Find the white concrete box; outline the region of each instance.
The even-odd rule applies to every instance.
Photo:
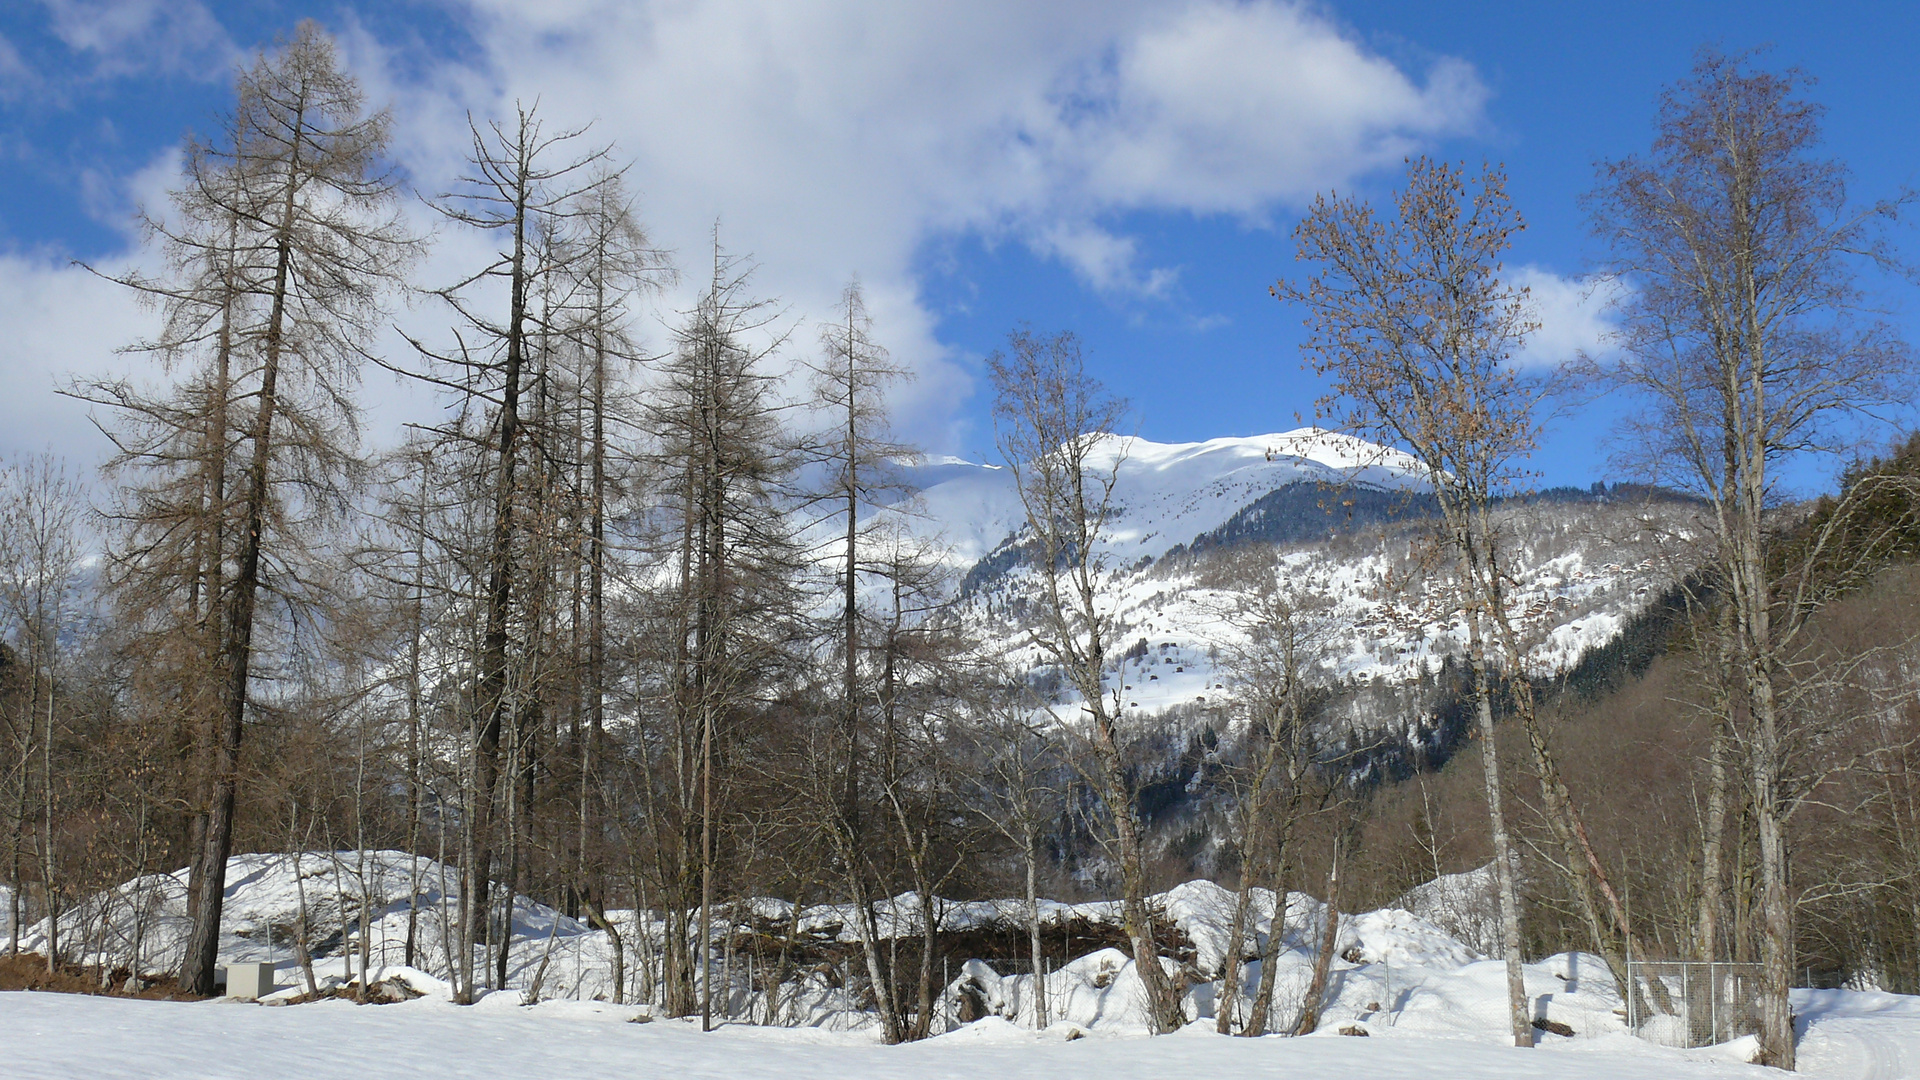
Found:
[[[255,1000],[269,995],[275,991],[274,967],[271,963],[259,962],[247,962],[226,964],[227,976],[226,997],[247,1000]]]

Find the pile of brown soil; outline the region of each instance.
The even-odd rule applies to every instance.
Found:
[[[34,991],[116,996],[155,1000],[203,1000],[202,996],[183,993],[175,977],[170,975],[154,979],[139,979],[129,988],[130,973],[123,968],[108,973],[108,989],[102,989],[100,968],[63,964],[57,972],[48,973],[44,956],[32,952],[0,957],[0,991]]]
[[[288,1005],[304,1004],[312,1001],[337,999],[377,1005],[398,1003],[424,996],[419,992],[397,978],[373,982],[365,995],[359,994],[357,985],[327,987],[316,993],[303,993],[283,1001]]]

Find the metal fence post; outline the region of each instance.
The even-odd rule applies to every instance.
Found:
[[[1720,1032],[1717,1016],[1717,1007],[1721,989],[1714,962],[1708,961],[1708,971],[1711,989],[1709,1002],[1710,1008],[1711,1042],[1716,1043],[1720,1042]]]
[[[1690,993],[1689,971],[1690,965],[1683,962],[1680,966],[1682,978],[1682,993],[1681,998],[1686,1014],[1686,1045],[1690,1048],[1696,1045],[1695,1024],[1692,1010],[1693,1006],[1693,1000]]]
[[[1637,1033],[1639,1028],[1636,1004],[1639,996],[1637,977],[1635,970],[1635,962],[1629,957],[1627,964],[1628,979],[1627,984],[1627,1022],[1630,1032]]]

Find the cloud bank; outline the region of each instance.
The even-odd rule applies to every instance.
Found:
[[[1088,290],[1125,304],[1166,294],[1178,269],[1157,265],[1124,224],[1131,215],[1225,215],[1253,223],[1446,137],[1478,129],[1487,92],[1468,64],[1443,58],[1416,72],[1378,55],[1315,5],[1284,2],[1074,0],[927,5],[868,0],[553,0],[537,3],[476,0],[452,9],[471,40],[455,46],[384,36],[351,12],[328,20],[374,100],[394,102],[400,159],[425,191],[456,174],[466,147],[466,113],[489,119],[533,100],[556,126],[592,123],[595,138],[617,143],[654,239],[698,267],[716,221],[727,246],[758,259],[760,291],[787,301],[797,316],[828,311],[849,277],[862,278],[879,333],[920,378],[898,401],[911,433],[938,450],[954,448],[956,405],[972,391],[968,375],[921,298],[918,261],[931,243],[960,236],[1021,245],[1069,268]],[[0,278],[33,280],[41,309],[2,299],[11,319],[120,321],[127,306],[50,260],[17,254],[0,259]],[[151,0],[54,5],[77,60],[105,70],[139,44],[126,27],[161,27]],[[40,329],[30,360],[19,343],[2,346],[8,387],[21,387],[20,365],[60,364],[59,333]],[[423,278],[458,276],[466,240],[440,249]],[[164,23],[168,35],[192,24],[219,51],[226,32],[195,19]]]

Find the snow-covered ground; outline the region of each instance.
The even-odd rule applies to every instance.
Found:
[[[1050,1080],[1167,1080],[1172,1077],[1261,1076],[1357,1080],[1553,1078],[1557,1080],[1678,1080],[1785,1075],[1728,1060],[1722,1050],[1673,1051],[1622,1034],[1594,1040],[1550,1039],[1534,1051],[1503,1047],[1493,1038],[1446,1038],[1385,1028],[1372,1036],[1240,1039],[1215,1035],[1203,1024],[1160,1039],[1098,1036],[1068,1041],[1064,1029],[1035,1033],[992,1018],[918,1045],[883,1047],[870,1034],[728,1026],[708,1035],[686,1022],[627,1023],[636,1009],[560,1000],[525,1009],[498,995],[464,1009],[433,997],[387,1006],[357,1006],[339,1000],[281,1009],[225,1002],[188,1004],[29,993],[0,994],[0,1074],[15,1080],[70,1080],[81,1077],[140,1077],[146,1080],[249,1080],[261,1076],[415,1080],[422,1077],[536,1078],[791,1078],[801,1080],[1046,1077]],[[1920,1018],[1906,1002],[1899,1013],[1864,1009],[1816,1011],[1801,1050],[1804,1075],[1853,1078],[1910,1077],[1920,1054]],[[1803,1013],[1826,1000],[1802,996],[1796,1003]]]
[[[1793,1003],[1801,1034],[1798,1050],[1800,1071],[1816,1076],[1856,1078],[1863,1080],[1901,1080],[1920,1076],[1920,998],[1904,995],[1836,990],[1795,991]]]
[[[1146,1043],[1140,983],[1126,954],[1100,948],[1047,972],[1048,1027],[1037,1033],[1034,979],[972,960],[955,968],[941,1003],[940,1037],[918,1047],[880,1048],[872,1015],[855,1008],[846,988],[813,972],[783,987],[774,1027],[736,1023],[709,1037],[676,1020],[626,1025],[652,1008],[609,1005],[611,945],[604,934],[523,897],[518,901],[508,987],[465,1009],[452,1006],[441,927],[448,907],[437,863],[390,852],[300,855],[260,855],[235,857],[221,959],[274,959],[282,988],[268,1003],[285,1004],[305,981],[278,938],[298,916],[303,890],[312,933],[358,942],[361,882],[368,887],[375,980],[396,980],[425,996],[400,1004],[365,1007],[327,1000],[281,1008],[100,999],[47,994],[0,994],[0,1077],[304,1075],[386,1076],[979,1076],[983,1070],[1061,1078],[1231,1074],[1385,1078],[1403,1076],[1683,1077],[1743,1075],[1755,1044],[1750,1035],[1720,1046],[1677,1051],[1629,1032],[1620,998],[1599,957],[1567,952],[1524,966],[1535,1017],[1572,1029],[1529,1053],[1507,1048],[1504,968],[1439,927],[1473,904],[1471,874],[1409,896],[1431,919],[1397,907],[1343,916],[1321,1028],[1309,1039],[1225,1039],[1211,1034],[1224,966],[1235,953],[1230,931],[1235,895],[1207,881],[1191,881],[1155,898],[1157,906],[1194,946],[1188,965],[1163,961],[1182,983],[1190,1030]],[[1912,1077],[1920,1063],[1920,998],[1844,991],[1797,991],[1803,1070],[1811,1075],[1855,1078]],[[97,896],[62,922],[69,949],[98,952],[117,965],[140,940],[144,967],[165,968],[176,962],[185,927],[176,875],[155,875]],[[1326,908],[1296,892],[1287,896],[1273,1010],[1284,1024],[1297,1012]],[[829,904],[795,912],[781,900],[759,900],[751,913],[845,941],[849,912]],[[1006,921],[1018,904],[939,901],[935,914],[950,931]],[[736,956],[720,1013],[765,1020],[768,1002],[752,992]],[[1275,896],[1255,890],[1251,929],[1237,953],[1255,956],[1273,921]],[[321,986],[340,986],[358,975],[333,938],[315,968]],[[1114,920],[1115,904],[1046,904],[1049,922]],[[410,890],[417,881],[421,947],[414,967],[399,966]],[[881,933],[915,933],[914,903],[882,904]],[[625,912],[630,979],[642,921]],[[985,1020],[959,1024],[962,995],[985,1007]],[[1234,1009],[1245,1010],[1260,970],[1253,962]],[[526,990],[544,968],[540,1004],[528,1008]],[[45,941],[40,925],[25,935],[28,949]]]
[[[230,861],[219,959],[274,962],[283,999],[305,988],[289,939],[304,910],[318,986],[339,986],[358,978],[357,961],[342,956],[368,940],[372,980],[403,963],[410,914],[418,946],[407,978],[423,991],[444,994],[451,961],[447,945],[457,912],[457,874],[432,860],[380,851],[241,855]],[[1442,1033],[1503,1029],[1502,968],[1427,919],[1391,908],[1342,918],[1324,1021]],[[163,973],[176,967],[186,939],[185,870],[130,881],[69,910],[61,921],[62,956],[85,963]],[[520,991],[539,979],[542,998],[611,999],[612,944],[605,933],[528,898],[517,896],[506,986]],[[1236,894],[1198,879],[1154,897],[1154,904],[1193,944],[1185,1007],[1195,1020],[1216,1016],[1218,980],[1230,956],[1256,956],[1273,926],[1277,898],[1266,890],[1252,890],[1249,926],[1236,951],[1230,939]],[[1048,972],[1049,1019],[1109,1034],[1144,1030],[1143,995],[1126,954],[1100,948]],[[1540,1017],[1569,1025],[1582,1039],[1624,1030],[1620,998],[1594,957],[1564,953],[1528,967],[1528,980]],[[1274,1002],[1276,1015],[1293,1016],[1309,978],[1326,905],[1297,891],[1286,898]],[[782,1024],[849,1030],[872,1026],[872,1016],[854,1007],[841,981],[815,970],[785,988],[774,1008]],[[852,914],[844,905],[815,905],[796,913],[785,900],[764,899],[719,908],[716,935],[751,918],[848,945],[855,941]],[[948,970],[947,1015],[957,1015],[957,996],[967,983],[991,1012],[1017,1024],[1033,1024],[1036,996],[1031,975],[999,973],[974,961]],[[1023,905],[1012,901],[936,901],[934,912],[944,933],[1019,923]],[[768,1004],[745,957],[733,957],[715,975],[730,988],[721,1007],[731,1015],[766,1017]],[[641,982],[635,944],[643,932],[659,942],[663,921],[627,911],[611,913],[626,939],[626,998],[637,998]],[[1048,923],[1118,924],[1118,903],[1047,903],[1041,913]],[[888,937],[918,934],[918,904],[908,894],[879,904],[879,933]],[[46,946],[45,922],[27,928],[21,947],[34,952]],[[1249,965],[1237,1009],[1245,1011],[1260,974],[1258,962]],[[364,936],[360,928],[363,889],[370,916]]]

